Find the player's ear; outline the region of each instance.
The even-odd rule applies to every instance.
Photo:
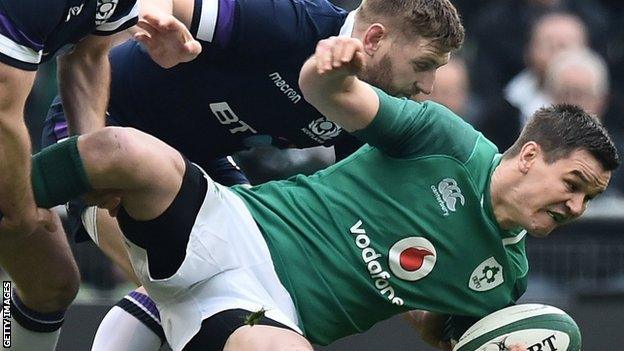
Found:
[[[525,143],[522,148],[519,154],[518,164],[518,168],[521,173],[526,174],[540,156],[542,152],[540,145],[533,141],[528,141],[530,142]]]
[[[387,36],[387,28],[383,24],[379,23],[372,23],[366,30],[363,39],[363,44],[365,53],[370,56],[373,56],[374,54],[379,48],[383,39]]]

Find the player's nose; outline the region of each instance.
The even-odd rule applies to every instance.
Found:
[[[418,91],[426,95],[430,95],[432,92],[435,79],[436,70],[429,70],[421,73],[418,80],[415,85],[416,85]]]

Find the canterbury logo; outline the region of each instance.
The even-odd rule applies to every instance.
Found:
[[[451,212],[455,212],[458,200],[461,205],[465,205],[465,197],[461,194],[461,190],[454,179],[450,178],[446,178],[439,182],[438,186],[431,185],[431,189],[441,210],[442,210],[444,216],[448,216]]]
[[[461,205],[464,205],[465,201],[460,189],[457,184],[455,180],[450,178],[444,178],[438,185],[438,189],[441,194],[444,201],[446,205],[449,210],[455,212],[456,210],[456,203],[459,198]]]

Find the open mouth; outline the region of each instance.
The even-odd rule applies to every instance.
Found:
[[[566,219],[565,215],[552,211],[546,211],[549,216],[557,223],[563,223]]]

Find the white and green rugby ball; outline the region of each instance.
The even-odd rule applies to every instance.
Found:
[[[539,304],[521,304],[499,310],[483,318],[470,327],[460,338],[452,351],[506,351],[508,346],[516,344],[524,344],[529,351],[581,351],[581,336],[579,328],[572,318],[563,311],[555,307]]]

